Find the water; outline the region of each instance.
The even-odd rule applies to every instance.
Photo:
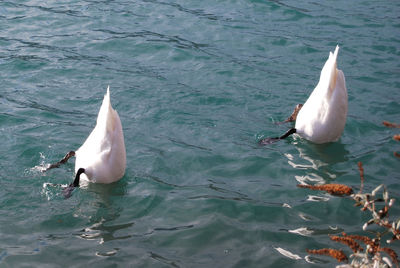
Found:
[[[0,149],[0,267],[80,267],[84,266],[115,267],[331,267],[338,263],[333,259],[318,257],[316,265],[305,262],[306,248],[335,247],[350,253],[346,247],[330,241],[327,235],[340,232],[361,233],[361,227],[370,215],[354,208],[352,200],[297,188],[298,182],[343,183],[359,189],[357,162],[363,161],[366,175],[365,189],[370,191],[381,183],[387,184],[391,196],[400,201],[399,159],[392,154],[400,149],[400,144],[391,138],[400,131],[383,127],[382,120],[400,123],[400,21],[400,5],[398,1],[246,1],[86,1],[68,0],[51,2],[32,1],[1,1],[0,6],[0,124],[2,145]],[[122,181],[109,185],[93,185],[76,190],[71,198],[63,200],[60,187],[51,187],[46,183],[67,184],[73,180],[73,161],[61,168],[42,173],[34,167],[57,161],[68,151],[77,149],[91,131],[107,85],[111,87],[112,103],[122,119],[127,151],[127,169]],[[345,72],[349,94],[349,117],[340,142],[317,146],[295,137],[267,147],[259,147],[256,142],[263,137],[281,135],[290,125],[275,125],[290,115],[296,104],[304,102],[318,81],[320,69],[337,43],[340,47],[338,67]],[[281,254],[276,249],[283,249],[299,256],[297,261]],[[393,218],[400,217],[399,203],[390,211]],[[399,244],[392,247],[399,253]]]

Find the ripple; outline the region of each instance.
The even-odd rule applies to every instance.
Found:
[[[301,235],[302,236],[311,236],[314,232],[314,231],[309,229],[306,227],[300,227],[300,228],[292,230],[288,230],[288,232]]]
[[[101,257],[108,257],[113,256],[117,254],[119,250],[119,248],[114,248],[114,249],[110,251],[102,252],[97,251],[95,255]]]
[[[343,229],[336,226],[329,226],[326,228],[322,229],[306,227],[301,227],[296,229],[290,230],[286,230],[290,233],[293,233],[302,236],[308,236],[306,237],[313,236],[317,236],[331,234],[335,234],[339,233],[343,231]]]
[[[175,260],[169,259],[158,254],[153,252],[150,252],[150,257],[160,262],[168,265],[174,267],[178,268],[181,267],[178,263],[180,262]]]
[[[307,200],[307,201],[314,202],[326,202],[330,200],[330,199],[331,198],[327,197],[312,195],[308,195]]]
[[[24,8],[24,9],[28,8],[36,9],[50,13],[57,14],[64,14],[69,16],[78,17],[88,17],[83,15],[82,16],[81,12],[69,9],[65,9],[65,7],[61,7],[63,8],[62,10],[59,6],[58,8],[41,6],[37,5],[30,5],[18,3],[10,2],[5,2],[4,4],[10,5],[19,8]]]
[[[194,227],[194,225],[187,225],[183,226],[179,226],[166,228],[164,226],[164,228],[162,227],[154,228],[154,231],[176,231],[190,229]]]
[[[90,227],[88,227],[81,231],[78,235],[81,238],[87,240],[97,240],[99,244],[103,244],[111,241],[118,240],[124,240],[133,237],[133,235],[116,235],[117,231],[123,230],[128,231],[134,224],[133,222],[131,223],[108,225],[106,221],[103,219],[99,222],[94,224]]]
[[[298,260],[302,259],[302,257],[300,257],[300,256],[289,251],[279,247],[277,247],[273,249],[277,250],[280,254],[281,254],[286,257],[291,259]]]
[[[175,8],[180,11],[183,12],[193,15],[194,15],[200,18],[205,18],[211,20],[228,20],[221,16],[217,16],[213,14],[204,12],[204,10],[200,9],[190,9],[186,8],[181,5],[176,3],[172,3],[154,0],[145,0],[145,2],[149,2],[161,5],[166,5]]]

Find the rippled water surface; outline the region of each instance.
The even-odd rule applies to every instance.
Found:
[[[400,201],[400,160],[392,154],[400,149],[400,144],[391,138],[400,131],[382,126],[384,120],[400,123],[400,1],[265,1],[261,0],[213,1],[152,0],[144,1],[81,1],[75,0],[53,1],[0,1],[0,139],[0,267],[129,267],[333,267],[337,260],[314,256],[314,265],[306,261],[306,249],[328,247],[348,249],[329,240],[328,235],[342,232],[359,233],[369,214],[353,207],[353,200],[295,187],[299,183],[342,183],[360,189],[357,162],[363,161],[366,175],[365,189],[370,191],[383,182],[388,187],[390,195]],[[36,167],[58,161],[67,151],[78,149],[92,129],[107,85],[110,85],[112,102],[122,121],[127,152],[127,169],[122,181],[109,185],[91,185],[75,190],[71,198],[63,199],[60,187],[51,187],[48,183],[69,184],[74,176],[74,161],[43,174]],[[336,44],[340,45],[338,67],[344,71],[349,95],[349,115],[342,138],[334,144],[316,145],[295,137],[266,147],[256,144],[260,138],[282,134],[291,124],[274,124],[287,119],[296,104],[304,102],[318,81],[321,68]],[[400,217],[399,201],[391,211],[393,217]]]

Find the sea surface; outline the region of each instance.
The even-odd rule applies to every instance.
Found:
[[[349,185],[357,192],[360,188],[358,162],[363,162],[365,175],[364,191],[368,193],[383,183],[397,203],[390,209],[391,219],[400,218],[400,159],[393,155],[400,147],[393,137],[400,129],[383,127],[384,120],[400,124],[400,1],[355,1],[233,0],[150,0],[144,1],[116,0],[6,1],[0,3],[0,267],[333,267],[339,263],[335,259],[321,256],[309,256],[305,249],[334,248],[351,253],[346,246],[330,240],[328,234],[365,234],[361,227],[372,215],[355,207],[352,199],[296,187],[301,183],[315,184],[338,183]],[[303,104],[318,82],[321,68],[336,45],[340,46],[338,66],[345,74],[349,99],[349,111],[344,133],[338,142],[318,146],[295,136],[268,146],[258,146],[259,139],[283,134],[293,123],[277,124],[287,118],[299,102]],[[74,179],[74,160],[57,169],[41,172],[41,167],[59,160],[69,151],[78,149],[95,125],[97,114],[108,85],[111,92],[112,105],[118,111],[123,126],[127,155],[126,174],[119,182],[107,185],[93,184],[75,190],[69,199],[63,197],[61,184],[67,185]],[[400,246],[398,242],[390,246],[400,254]]]

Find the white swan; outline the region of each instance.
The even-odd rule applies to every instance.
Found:
[[[322,69],[319,82],[312,93],[298,113],[295,125],[296,133],[306,139],[318,144],[336,141],[340,138],[345,126],[348,108],[348,96],[343,72],[337,69],[337,59],[339,47],[337,45],[334,53],[330,52],[329,57]]]
[[[260,141],[261,144],[268,144],[287,137],[292,134],[296,133],[302,137],[310,141],[318,144],[336,141],[340,138],[345,126],[348,108],[348,98],[344,75],[342,71],[337,69],[337,59],[339,48],[337,45],[334,53],[330,52],[329,57],[322,69],[319,82],[303,106],[298,106],[293,114],[287,121],[291,121],[296,120],[295,127],[290,130],[280,137],[274,138],[266,138]]]
[[[49,165],[44,171],[58,167],[62,164],[66,163],[71,156],[76,156],[75,167],[75,181],[64,191],[65,197],[69,197],[74,187],[79,187],[80,179],[92,182],[101,183],[111,183],[119,180],[124,175],[126,166],[126,153],[123,132],[121,122],[118,113],[112,107],[110,101],[110,92],[108,87],[99,112],[96,125],[82,146],[76,152],[72,151],[67,154],[62,160],[54,164]]]
[[[119,180],[124,175],[126,166],[126,153],[123,132],[121,122],[118,113],[111,107],[109,86],[105,95],[97,118],[97,122],[95,127],[81,147],[76,151],[75,172],[77,173],[80,168],[84,168],[84,172],[80,175],[81,179],[87,180],[98,183],[111,183]]]

